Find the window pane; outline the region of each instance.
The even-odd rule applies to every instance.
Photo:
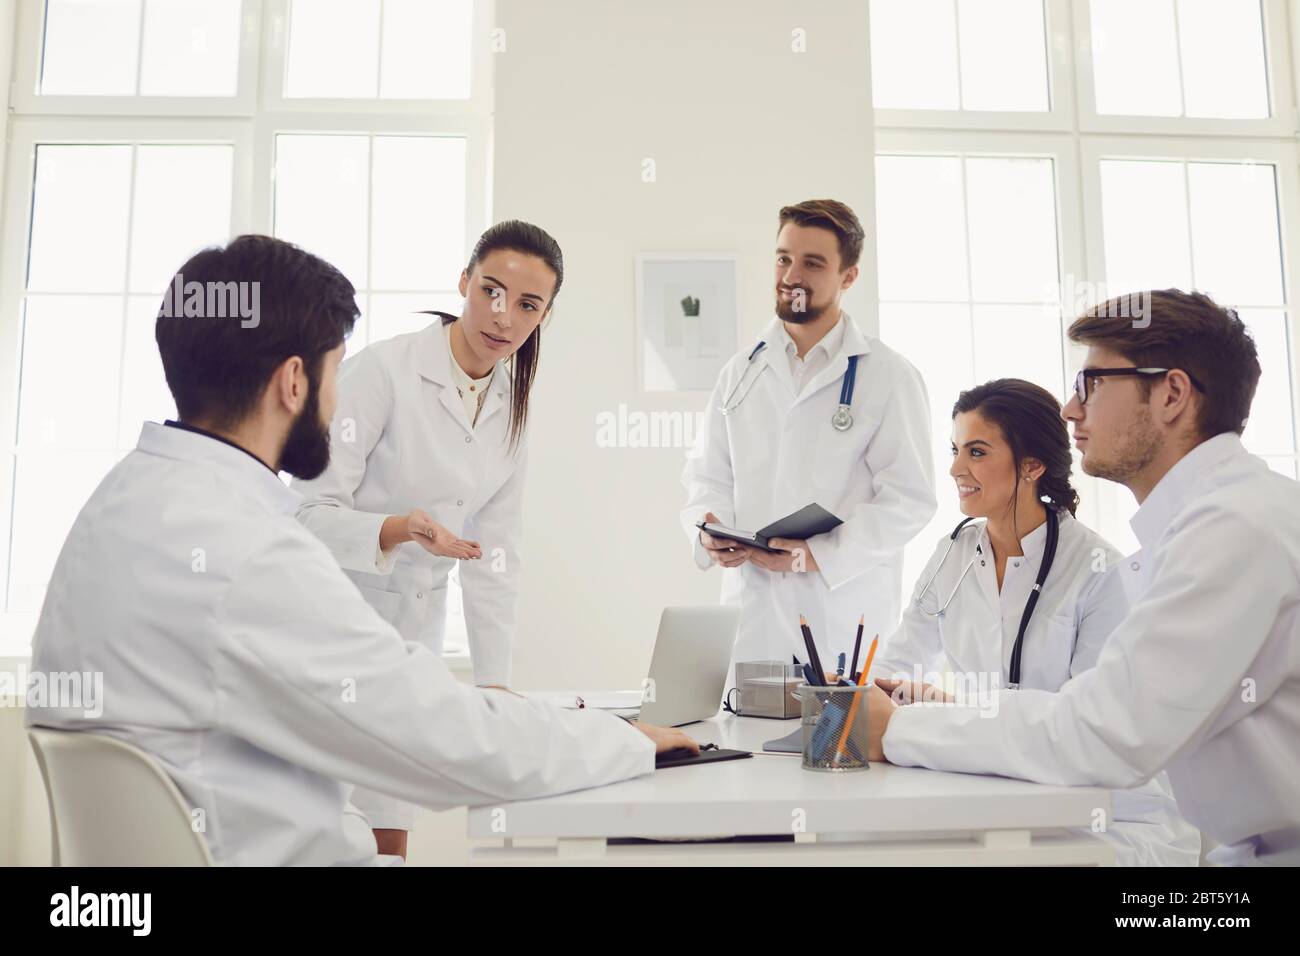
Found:
[[[1049,109],[1047,81],[1046,50],[1042,0],[960,0],[958,8],[962,94],[962,108],[969,110],[1044,111]]]
[[[1178,0],[1178,33],[1180,41],[1185,110],[1189,117],[1257,118],[1269,115],[1261,9],[1257,0]]]
[[[1187,167],[1195,286],[1223,302],[1246,305],[1282,303],[1282,270],[1274,166],[1266,164],[1224,163],[1190,163]]]
[[[384,0],[383,15],[380,96],[386,98],[466,99],[470,96],[472,7],[470,0]]]
[[[19,451],[16,467],[12,535],[10,545],[8,610],[12,612],[35,612],[40,610],[44,594],[58,554],[78,512],[120,455],[113,451],[60,451],[36,448]]]
[[[28,278],[28,288],[45,291],[121,291],[125,277],[127,220],[131,170],[131,147],[124,145],[40,145],[37,149]]]
[[[145,6],[143,57],[141,67],[140,92],[145,95],[190,96],[233,96],[237,92],[240,22],[240,0],[150,0]]]
[[[1177,162],[1106,160],[1101,161],[1102,206],[1107,295],[1146,289],[1177,288],[1192,288],[1191,260],[1187,218],[1187,197],[1182,164]]]
[[[938,510],[928,526],[914,537],[904,550],[904,581],[915,581],[928,559],[939,536],[948,533],[961,517],[949,470],[951,463],[951,409],[960,391],[976,384],[970,361],[973,349],[969,305],[906,305],[882,303],[880,307],[880,325],[881,339],[904,355],[920,371],[927,388],[931,413],[932,442]]]
[[[966,158],[966,189],[969,224],[972,296],[975,301],[1004,302],[1032,302],[1055,301],[1058,295],[1058,277],[1053,163],[1049,158]]]
[[[378,137],[374,139],[372,287],[382,289],[404,290],[450,286],[458,277],[465,264],[465,142],[462,138],[407,137]]]
[[[374,98],[378,92],[380,0],[294,0],[291,5],[285,97],[356,98]]]
[[[1243,439],[1247,447],[1254,453],[1263,455],[1294,454],[1295,442],[1292,418],[1293,401],[1286,313],[1279,310],[1242,310],[1239,315],[1249,328],[1254,338],[1261,367],[1261,375]]]
[[[876,162],[876,187],[879,283],[881,300],[967,301],[969,295],[961,166],[960,157],[878,156]]]
[[[175,404],[167,386],[154,334],[156,316],[160,305],[159,296],[131,296],[128,301],[126,337],[123,347],[123,365],[121,407],[118,416],[117,445],[124,450],[136,447],[142,425],[146,421],[162,422],[169,418],[175,418]]]
[[[456,316],[461,314],[463,301],[458,294],[444,292],[407,293],[375,293],[370,295],[366,314],[358,323],[358,328],[349,344],[349,352],[358,339],[357,348],[401,334],[420,330],[437,321],[438,317],[420,313],[429,310],[437,310]]]
[[[1039,111],[1049,109],[1042,0],[871,0],[871,17],[873,100],[877,108]]]
[[[1090,0],[1096,106],[1098,113],[1223,118],[1268,117],[1269,113],[1261,7],[1255,0]]]
[[[973,310],[975,374],[974,381],[978,383],[1006,377],[1023,379],[1042,386],[1060,401],[1064,391],[1064,378],[1062,370],[1062,337],[1060,316],[1056,306],[1034,305],[974,305]]]
[[[1177,41],[1173,0],[1090,0],[1091,34],[1096,109],[1099,114],[1120,114],[1177,116],[1182,112]]]
[[[870,0],[871,61],[874,105],[878,108],[923,109],[959,109],[956,25],[952,0]]]
[[[19,445],[25,448],[112,448],[116,445],[120,347],[122,339],[123,303],[119,296],[28,296],[25,306],[19,410]]]
[[[143,145],[138,147],[131,245],[130,287],[132,291],[159,293],[182,263],[204,246],[225,242],[229,238],[232,182],[233,148],[222,145]],[[183,214],[178,214],[178,197],[183,197]]]
[[[367,286],[369,140],[367,136],[279,135],[276,140],[275,207],[275,235],[295,243],[329,261],[343,272],[359,290]]]
[[[67,95],[133,95],[136,91],[136,82],[141,10],[140,0],[47,0],[40,92],[44,94]]]

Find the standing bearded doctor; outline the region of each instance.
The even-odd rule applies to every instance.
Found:
[[[723,567],[722,601],[742,607],[734,661],[805,659],[798,618],[806,616],[823,662],[851,649],[860,616],[865,617],[866,635],[891,633],[899,617],[903,548],[936,512],[927,396],[919,372],[900,355],[862,331],[841,308],[841,298],[855,281],[865,232],[851,208],[834,200],[811,200],[781,209],[775,255],[776,315],[758,337],[723,367],[683,474],[689,500],[681,516],[699,568]],[[803,540],[771,539],[775,554],[714,537],[696,527],[703,520],[753,532],[815,501],[844,521],[835,530]]]

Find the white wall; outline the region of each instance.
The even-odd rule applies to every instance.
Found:
[[[523,218],[547,228],[564,247],[565,285],[543,338],[543,355],[531,414],[531,465],[526,497],[525,567],[514,684],[523,689],[638,686],[648,664],[659,612],[664,605],[716,602],[719,578],[694,569],[680,525],[682,449],[601,449],[595,444],[596,416],[623,403],[642,411],[703,409],[708,394],[637,394],[634,331],[634,255],[643,251],[740,253],[741,342],[751,342],[772,314],[772,262],[777,212],[782,205],[814,197],[835,197],[850,204],[873,233],[873,136],[869,84],[867,4],[844,1],[813,6],[777,0],[659,0],[649,5],[567,0],[562,9],[530,0],[498,0],[498,23],[505,31],[506,50],[496,56],[494,219]],[[847,306],[870,332],[875,330],[875,250],[870,244],[862,256],[863,275]],[[657,182],[642,182],[642,160],[656,163]],[[792,51],[796,29],[803,29],[807,52]]]

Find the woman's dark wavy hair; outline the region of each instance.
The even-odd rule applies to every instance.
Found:
[[[1016,468],[1016,489],[1009,504],[1014,504],[1020,481],[1020,466],[1025,459],[1037,459],[1046,469],[1037,482],[1038,498],[1058,510],[1063,509],[1075,515],[1080,497],[1071,483],[1072,458],[1068,433],[1059,402],[1047,390],[1025,380],[1005,378],[991,381],[962,392],[953,408],[953,419],[960,413],[976,412],[999,427],[1011,449]]]

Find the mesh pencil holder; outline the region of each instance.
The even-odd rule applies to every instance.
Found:
[[[870,686],[815,686],[804,683],[798,689],[801,703],[802,765],[804,769],[832,772],[868,770],[868,726],[866,693]]]

